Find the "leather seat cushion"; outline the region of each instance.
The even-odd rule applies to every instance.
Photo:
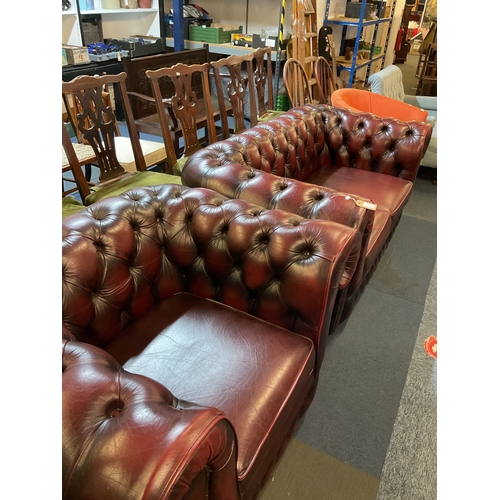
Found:
[[[366,198],[370,200],[380,208],[389,212],[392,221],[398,221],[402,213],[404,207],[410,196],[413,184],[409,181],[396,177],[388,175],[382,175],[378,173],[346,167],[324,166],[308,177],[307,182],[319,185]]]
[[[253,460],[263,467],[276,458],[276,451],[286,439],[314,379],[315,351],[311,340],[214,301],[182,292],[158,303],[103,348],[116,358],[126,370],[153,378],[168,388],[176,397],[202,405],[216,407],[226,414],[235,428],[238,439],[238,455],[237,468],[243,491],[247,480],[250,484],[256,471],[251,469]]]

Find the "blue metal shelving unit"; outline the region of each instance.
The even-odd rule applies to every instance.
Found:
[[[366,60],[357,61],[357,57],[359,49],[359,43],[361,39],[364,27],[374,26],[373,41],[376,40],[378,29],[381,24],[392,22],[392,16],[387,18],[381,18],[384,1],[377,1],[377,13],[378,19],[370,20],[364,20],[364,16],[367,3],[373,3],[366,0],[360,0],[360,14],[359,19],[349,18],[341,18],[329,19],[330,0],[326,0],[324,21],[324,25],[342,26],[342,36],[341,40],[340,53],[344,53],[345,41],[348,27],[357,27],[351,67],[342,66],[338,66],[336,70],[342,70],[349,71],[348,87],[352,87],[356,73],[360,68],[368,67],[367,76],[368,78],[370,69],[372,63],[381,59],[385,59],[387,43],[384,44],[383,51],[380,55],[374,55],[374,44],[372,43],[370,53],[370,57]],[[393,4],[392,14],[394,10],[395,0]]]

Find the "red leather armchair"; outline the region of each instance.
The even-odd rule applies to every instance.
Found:
[[[412,190],[414,180],[432,133],[431,125],[418,121],[405,122],[323,105],[308,105],[296,108],[238,135],[211,145],[190,158],[181,174],[183,185],[208,187],[232,198],[244,198],[267,208],[278,207],[312,219],[324,219],[333,220],[357,228],[364,236],[363,252],[355,275],[339,297],[332,326],[348,317],[375,269],[398,223]],[[352,208],[358,206],[369,214],[359,212],[354,218]]]
[[[63,220],[62,252],[63,316],[63,498],[150,499],[255,499],[314,396],[338,285],[353,276],[360,248],[359,231],[332,221],[310,220],[279,210],[268,210],[243,200],[231,200],[211,190],[174,185],[136,189],[117,197],[105,199]]]

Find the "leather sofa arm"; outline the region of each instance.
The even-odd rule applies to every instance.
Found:
[[[90,498],[105,498],[109,500],[138,499],[164,499],[215,498],[223,500],[240,499],[236,468],[236,441],[233,428],[224,415],[215,408],[203,407],[177,399],[163,386],[150,378],[126,372],[113,357],[95,346],[65,339],[63,334],[62,347],[62,376],[63,466],[62,497],[74,500]]]
[[[268,210],[244,200],[229,199],[211,190],[175,185],[163,185],[131,190],[118,197],[102,200],[63,220],[63,307],[63,324],[77,339],[97,345],[104,345],[156,303],[180,291],[215,300],[312,339],[321,358],[337,292],[347,267],[353,269],[361,247],[361,236],[358,231],[344,225],[324,220],[309,220],[282,210]]]
[[[228,163],[215,168],[204,168],[202,162],[195,162],[182,171],[182,181],[184,185],[195,187],[199,186],[213,190],[233,199],[244,199],[265,208],[283,210],[308,219],[323,219],[339,223],[358,230],[363,237],[360,259],[364,257],[373,224],[374,212],[371,202],[360,197],[288,178],[284,178],[237,163]],[[358,262],[358,248],[353,248],[353,254],[348,260],[338,289],[348,286],[356,267],[363,268],[363,262]]]

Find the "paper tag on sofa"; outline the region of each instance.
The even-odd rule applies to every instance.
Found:
[[[363,200],[356,200],[356,205],[363,208],[370,210],[376,210],[377,205]]]

